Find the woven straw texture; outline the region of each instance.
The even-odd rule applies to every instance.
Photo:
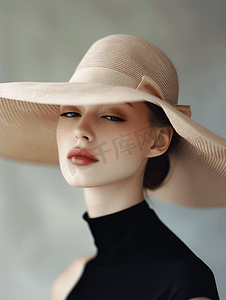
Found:
[[[173,156],[191,161],[191,164],[197,164],[197,161],[209,168],[216,176],[226,176],[226,140],[218,136],[195,122],[177,109],[176,105],[178,100],[178,80],[177,73],[172,63],[164,53],[153,45],[139,38],[126,35],[114,35],[101,39],[92,45],[78,66],[69,82],[55,83],[0,83],[0,155],[11,159],[36,163],[58,165],[57,145],[55,137],[60,105],[83,105],[117,103],[139,101],[149,101],[163,108],[173,127],[181,137],[181,149]],[[139,88],[145,75],[150,80],[143,85],[144,89]]]

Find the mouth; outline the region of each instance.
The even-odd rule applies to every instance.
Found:
[[[69,159],[72,164],[75,165],[80,166],[84,166],[89,165],[98,161],[99,160],[94,160],[84,156],[74,156]]]
[[[90,165],[91,164],[99,161],[98,159],[85,149],[74,149],[68,153],[67,157],[69,160],[73,165],[82,166]]]

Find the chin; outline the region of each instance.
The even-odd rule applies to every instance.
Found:
[[[130,168],[128,168],[128,164],[123,165],[123,164],[120,165],[121,167],[113,165],[113,164],[96,168],[94,163],[90,165],[84,166],[75,166],[70,163],[66,161],[62,161],[60,164],[61,171],[64,177],[68,184],[75,187],[90,188],[99,187],[109,185],[120,185],[124,183],[128,180],[132,180],[133,177],[138,170],[140,166],[133,166],[130,163]]]
[[[65,167],[61,167],[61,171],[63,176],[68,184],[75,187],[80,187],[85,188],[92,187],[96,186],[96,178],[94,181],[95,176],[91,175],[90,176],[86,173],[87,174],[82,173],[85,172],[83,171],[89,169],[90,165],[86,166],[74,166],[74,169],[69,169],[66,165]]]

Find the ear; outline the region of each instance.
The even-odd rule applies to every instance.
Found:
[[[153,157],[159,156],[163,154],[167,151],[168,148],[172,139],[173,133],[173,128],[170,126],[166,126],[168,127],[161,127],[153,128],[153,129],[155,132],[155,139],[151,147],[150,148],[147,156],[148,158]]]

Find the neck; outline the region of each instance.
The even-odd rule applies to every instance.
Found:
[[[89,218],[93,218],[102,216],[114,213],[125,209],[135,205],[143,201],[144,200],[142,183],[143,181],[142,175],[138,180],[136,177],[102,186],[89,188],[84,188],[84,195],[88,214]]]
[[[134,261],[134,255],[137,256],[146,248],[150,242],[147,236],[149,237],[154,226],[155,218],[155,214],[149,207],[146,201],[143,201],[138,204],[121,211],[108,215],[95,218],[89,218],[86,211],[83,216],[83,219],[87,222],[91,231],[97,250],[95,260],[100,265],[106,265],[123,263],[124,264],[129,261]]]

